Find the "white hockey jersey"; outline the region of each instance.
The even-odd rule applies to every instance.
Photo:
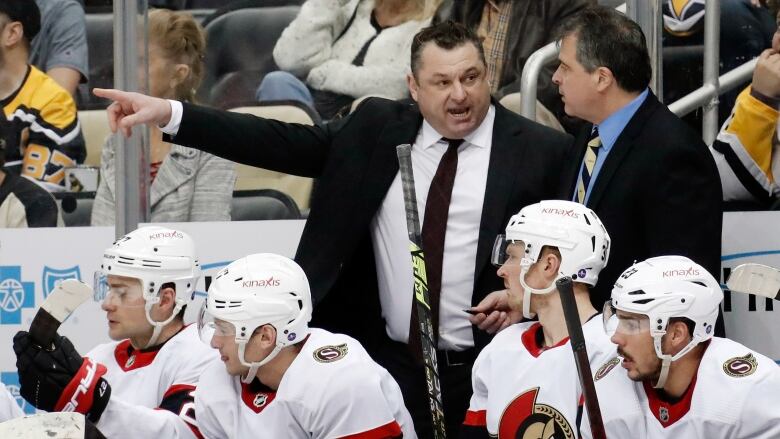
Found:
[[[578,437],[577,431],[581,402],[581,389],[573,354],[568,337],[553,347],[543,348],[542,326],[537,322],[526,322],[513,325],[498,333],[479,355],[473,367],[472,374],[473,395],[466,416],[461,437],[497,437],[504,438],[535,437],[573,439]],[[599,315],[584,324],[583,330],[590,363],[599,364],[614,355],[616,348],[610,341],[603,328],[602,320]]]
[[[0,383],[0,422],[2,422],[19,417],[24,416],[24,414],[13,396],[5,386],[3,383]]]
[[[194,421],[193,392],[202,373],[212,361],[221,367],[217,351],[204,344],[200,339],[195,325],[189,325],[157,349],[147,352],[135,350],[128,340],[100,345],[89,352],[86,356],[106,366],[108,370],[104,377],[111,386],[111,399],[96,426],[108,437],[163,437],[168,438],[199,437]]]
[[[703,356],[696,376],[681,400],[675,403],[668,403],[659,398],[657,392],[648,384],[631,381],[616,357],[608,361],[595,373],[595,383],[607,437],[612,438],[650,439],[667,438],[746,439],[780,439],[780,367],[772,360],[734,341],[717,337],[712,339]],[[585,416],[582,430],[583,438],[592,438]]]
[[[342,438],[416,438],[411,418],[404,405],[399,386],[384,368],[375,363],[357,341],[344,335],[313,328],[300,352],[285,373],[276,392],[262,385],[256,380],[250,384],[241,383],[240,378],[228,375],[223,364],[212,364],[202,377],[195,395],[196,414],[201,433],[208,439],[229,438],[312,438],[319,439]]]

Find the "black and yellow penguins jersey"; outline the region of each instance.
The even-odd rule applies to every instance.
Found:
[[[85,156],[85,149],[80,132],[76,106],[70,94],[52,79],[33,66],[28,66],[28,72],[20,87],[13,93],[0,102],[6,119],[0,120],[3,146],[7,166],[21,163],[21,173],[33,179],[58,185],[63,184],[65,174],[64,169],[82,161]]]
[[[677,36],[686,36],[700,31],[703,27],[703,18],[705,11],[705,0],[665,0],[662,5],[663,21],[665,30],[671,34]]]

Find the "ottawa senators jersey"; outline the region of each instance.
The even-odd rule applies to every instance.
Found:
[[[150,351],[139,351],[134,349],[128,340],[100,345],[87,354],[89,358],[106,366],[108,372],[103,376],[111,386],[111,399],[96,426],[108,437],[126,437],[128,431],[133,431],[132,437],[157,437],[174,438],[199,436],[194,419],[193,392],[202,373],[212,361],[221,367],[216,351],[200,341],[195,325],[188,325],[164,344]]]
[[[33,179],[56,185],[63,184],[65,173],[64,169],[84,160],[86,152],[83,139],[79,137],[80,129],[75,102],[69,93],[48,76],[33,66],[28,66],[28,72],[21,86],[11,95],[0,101],[5,118],[0,118],[0,141],[5,152],[5,161],[8,166],[16,165],[21,161],[21,173]]]
[[[24,414],[13,396],[5,386],[3,383],[0,383],[0,422],[2,422],[23,416]]]
[[[629,379],[618,358],[611,359],[596,371],[594,378],[607,437],[612,438],[656,439],[661,438],[698,438],[715,439],[740,438],[761,439],[780,438],[780,367],[772,360],[734,341],[717,337],[712,339],[703,356],[696,376],[683,397],[675,403],[666,403],[650,384],[635,382]],[[585,416],[582,430],[583,438],[592,438]]]
[[[544,348],[542,326],[537,322],[527,322],[513,325],[498,333],[480,354],[474,364],[472,372],[472,383],[474,391],[461,433],[461,438],[486,438],[490,437],[509,438],[575,439],[579,437],[577,432],[582,393],[573,354],[568,337],[553,347]],[[591,319],[582,326],[590,363],[601,363],[615,353],[615,347],[606,336],[600,315]]]
[[[263,386],[256,380],[250,384],[243,384],[239,378],[228,375],[223,364],[212,364],[202,377],[195,395],[196,415],[201,433],[208,439],[229,438],[312,438],[316,439],[345,438],[416,438],[411,418],[404,405],[399,386],[385,369],[375,363],[357,341],[347,336],[313,328],[300,352],[285,373],[276,392]]]

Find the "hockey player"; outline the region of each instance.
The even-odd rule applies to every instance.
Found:
[[[19,332],[14,339],[22,396],[37,407],[47,411],[76,411],[84,414],[108,437],[192,437],[198,434],[194,421],[193,392],[199,377],[209,362],[217,362],[215,352],[200,342],[196,325],[186,326],[183,322],[184,308],[191,298],[200,273],[193,240],[183,232],[160,227],[145,227],[132,232],[118,240],[104,252],[101,270],[96,276],[96,291],[108,291],[101,308],[106,312],[109,336],[115,342],[99,345],[82,358],[66,337],[56,337],[53,349],[43,349],[34,344],[26,332]]]
[[[235,261],[218,273],[210,287],[199,323],[204,338],[220,353],[223,364],[212,364],[202,376],[195,397],[196,414],[202,434],[209,439],[262,437],[275,438],[416,438],[411,418],[404,404],[400,388],[386,370],[374,363],[360,344],[350,337],[308,327],[312,306],[308,281],[302,269],[292,260],[273,254],[255,254]]]
[[[777,406],[780,401],[780,369],[774,361],[734,341],[712,336],[723,294],[717,281],[704,268],[682,256],[663,256],[649,259],[632,266],[620,276],[605,307],[605,323],[614,314],[610,324],[619,357],[608,361],[595,372],[595,382],[607,435],[611,438],[698,438],[717,439],[736,438],[767,439],[780,437],[780,411]],[[583,437],[590,438],[590,430],[582,428]]]
[[[506,300],[513,309],[521,309],[525,318],[538,317],[538,321],[514,324],[498,333],[477,358],[472,372],[473,394],[462,430],[461,438],[509,437],[514,438],[556,438],[575,439],[577,435],[581,391],[560,298],[554,282],[559,278],[571,276],[576,301],[591,362],[601,363],[614,349],[605,333],[597,311],[590,302],[589,287],[594,286],[609,257],[610,239],[602,223],[592,210],[578,203],[567,201],[544,201],[524,208],[509,220],[505,237],[500,235],[493,253],[499,276],[503,278],[507,290],[492,294],[507,294]]]
[[[24,414],[14,398],[3,383],[0,382],[0,422],[2,422],[23,416]]]

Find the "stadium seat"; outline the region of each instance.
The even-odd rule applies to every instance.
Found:
[[[95,192],[72,193],[68,192],[52,193],[56,200],[66,227],[73,227],[90,226],[92,208],[94,203]]]
[[[251,8],[231,11],[219,16],[206,24],[207,41],[206,68],[203,82],[197,95],[201,102],[220,108],[229,108],[247,104],[253,100],[256,89],[265,74],[278,69],[272,57],[273,48],[283,29],[292,21],[299,11],[299,6]]]
[[[85,141],[87,154],[84,164],[99,167],[101,158],[102,146],[106,138],[111,134],[108,122],[106,110],[84,110],[78,112],[78,115]]]
[[[303,211],[308,209],[313,185],[313,179],[301,177],[240,164],[236,165],[237,178],[235,190],[275,189],[289,195]],[[295,102],[269,102],[250,107],[240,107],[229,110],[241,113],[247,113],[266,118],[287,122],[313,125],[314,121],[310,114],[310,110],[305,105]]]
[[[281,192],[273,189],[261,189],[263,190],[240,191],[234,192],[232,200],[231,216],[233,221],[264,220],[274,220],[297,219],[301,219],[301,214],[293,199]]]
[[[96,14],[86,14],[86,23],[89,65],[89,82],[79,87],[77,103],[80,110],[86,110],[103,109],[107,107],[109,102],[92,94],[91,89],[97,87],[110,89],[113,85],[114,68],[113,63],[113,14],[109,12]]]

